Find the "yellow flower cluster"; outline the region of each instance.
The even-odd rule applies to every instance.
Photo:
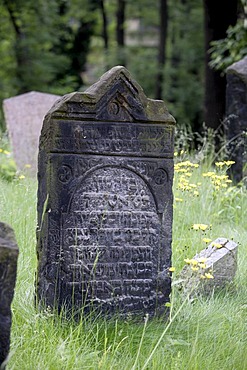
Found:
[[[219,190],[223,188],[223,189],[228,187],[232,182],[232,180],[230,180],[228,175],[222,174],[218,174],[214,171],[208,171],[210,172],[203,173],[202,176],[210,178],[211,182],[213,185],[215,190]],[[232,161],[228,160],[230,161],[226,161],[216,162],[215,165],[217,167],[224,170],[224,171],[228,168],[233,164],[236,162]]]
[[[197,196],[199,195],[198,186],[200,186],[200,184],[195,184],[190,182],[189,179],[192,175],[192,172],[194,168],[198,168],[200,164],[193,163],[188,160],[187,161],[176,163],[174,167],[175,173],[179,173],[179,179],[177,187],[178,190],[192,192],[193,196]]]
[[[235,161],[232,161],[228,160],[230,161],[226,161],[216,162],[215,164],[216,166],[221,168],[225,166],[230,167],[233,163],[234,165]]]
[[[203,273],[203,269],[204,271],[207,267],[207,263],[206,265],[207,258],[205,257],[200,257],[197,259],[187,259],[189,258],[184,259],[185,262],[189,265],[190,265],[191,270],[194,272],[200,273],[200,278],[205,279],[212,279],[214,278],[212,274],[209,272],[207,272]]]
[[[194,230],[200,230],[205,231],[210,228],[210,226],[206,224],[194,224],[190,227]]]
[[[230,183],[232,183],[232,180],[229,179],[228,175],[218,175],[214,172],[211,171],[209,172],[201,174],[204,176],[202,177],[209,177],[215,189],[215,190],[219,190],[223,188],[227,188]]]
[[[176,151],[174,153],[174,157],[182,156],[182,155],[186,153],[186,151],[182,150],[180,152]]]
[[[175,172],[188,172],[188,168],[198,168],[199,166],[199,164],[197,164],[193,163],[188,160],[186,161],[180,162],[175,164],[174,168],[175,170]]]

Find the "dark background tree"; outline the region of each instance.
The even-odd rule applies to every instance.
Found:
[[[167,0],[160,0],[160,7],[159,11],[160,15],[159,39],[158,52],[158,59],[157,74],[156,87],[156,91],[155,95],[156,99],[162,99],[163,94],[162,92],[163,88],[164,76],[164,68],[166,56],[166,43],[167,39],[168,21],[168,5]]]
[[[116,27],[116,36],[117,44],[118,48],[117,49],[119,64],[124,65],[126,65],[125,54],[125,49],[124,51],[125,43],[125,17],[126,1],[124,0],[117,0],[117,4],[116,19],[117,22]]]
[[[205,87],[204,110],[204,119],[207,127],[213,128],[215,130],[219,128],[223,120],[225,112],[225,100],[226,80],[225,76],[221,74],[221,72],[214,70],[209,66],[210,58],[209,50],[211,46],[212,41],[223,39],[225,38],[228,27],[236,24],[238,11],[238,0],[227,0],[229,1],[221,0],[216,1],[214,0],[203,0],[204,8],[204,23],[205,45]]]

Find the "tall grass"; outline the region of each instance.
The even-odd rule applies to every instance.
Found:
[[[247,358],[246,354],[247,342],[247,288],[246,215],[247,203],[246,190],[242,187],[233,187],[228,183],[227,187],[214,185],[211,177],[202,176],[207,172],[216,170],[218,175],[225,173],[226,167],[211,168],[206,162],[198,167],[187,165],[182,166],[187,172],[176,172],[174,183],[173,261],[175,269],[173,276],[174,285],[171,300],[171,313],[168,321],[162,318],[150,320],[147,316],[137,323],[130,319],[122,320],[113,319],[108,321],[101,317],[82,318],[78,323],[67,320],[63,320],[50,312],[37,312],[34,307],[34,283],[36,266],[35,239],[36,217],[36,182],[28,179],[18,179],[9,183],[0,181],[0,220],[8,223],[14,228],[20,251],[18,263],[18,275],[13,306],[13,318],[10,355],[8,369],[25,370],[110,369],[122,370],[167,369],[181,370],[188,369],[240,370],[247,369]],[[238,269],[234,286],[223,291],[213,293],[206,297],[202,297],[192,302],[183,298],[177,290],[176,283],[185,258],[191,258],[198,251],[205,247],[204,237],[212,239],[219,237],[233,238],[239,244]],[[181,175],[186,174],[189,184],[195,184],[189,189],[180,189],[183,182]],[[207,224],[208,228],[204,231],[192,229],[192,224]]]

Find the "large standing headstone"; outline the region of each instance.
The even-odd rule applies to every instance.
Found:
[[[5,368],[4,363],[9,353],[10,341],[11,319],[11,305],[13,297],[16,278],[17,263],[18,253],[18,247],[16,243],[15,236],[13,230],[7,224],[0,222],[0,368],[1,370]]]
[[[47,112],[60,97],[61,96],[32,91],[15,97],[9,98],[4,100],[3,105],[4,112],[6,123],[10,138],[11,146],[13,150],[14,157],[18,170],[28,170],[31,174],[36,175],[37,171],[38,143],[44,117]],[[29,165],[31,166],[29,170]]]
[[[227,68],[227,79],[226,102],[226,130],[228,143],[229,159],[234,160],[235,164],[231,168],[231,172],[233,179],[237,182],[241,181],[243,177],[243,168],[246,163],[247,153],[247,55],[246,57]]]
[[[165,302],[169,301],[170,279],[168,268],[171,264],[172,214],[173,150],[174,118],[169,114],[163,101],[149,100],[124,67],[116,67],[104,74],[99,81],[83,93],[76,92],[65,96],[49,111],[44,121],[40,141],[39,156],[38,221],[37,244],[38,260],[37,297],[39,305],[61,308],[64,304],[68,309],[98,309],[106,313],[151,313],[162,312]]]

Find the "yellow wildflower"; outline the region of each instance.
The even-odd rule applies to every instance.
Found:
[[[31,168],[31,164],[25,164],[25,168]]]
[[[9,151],[5,150],[2,152],[7,155],[11,154],[10,153]]]
[[[168,269],[170,272],[174,272],[175,271],[175,267],[171,267]]]
[[[198,271],[199,269],[199,267],[193,266],[190,268],[194,271]]]
[[[184,199],[180,198],[175,197],[175,201],[179,202],[183,202],[183,200]]]
[[[208,173],[203,173],[202,176],[205,177],[211,177],[215,175],[215,173],[213,172],[206,172]]]
[[[207,260],[207,258],[205,257],[199,257],[198,260],[199,263],[205,263]]]
[[[26,177],[24,175],[20,175],[19,178],[20,179],[24,179]]]
[[[176,150],[174,153],[175,158],[176,157],[178,156],[178,152]]]
[[[191,259],[186,258],[185,260],[184,258],[184,262],[187,262],[185,263],[190,264],[191,263]]]
[[[3,149],[0,148],[0,153],[3,152]]]
[[[235,164],[235,161],[229,161],[231,160],[227,161],[225,161],[223,162],[227,165],[225,166],[232,166],[230,165]]]
[[[206,231],[204,230],[208,229],[209,225],[203,224],[193,224],[192,227],[193,230],[199,230]]]
[[[223,247],[222,244],[216,242],[212,242],[211,245],[216,248],[219,249]]]
[[[205,263],[199,263],[198,266],[203,269],[207,269],[205,268],[207,267]]]
[[[210,273],[205,273],[205,277],[208,279],[214,279],[214,276]]]
[[[195,259],[191,259],[190,262],[190,264],[194,266],[198,265],[198,261]]]
[[[165,305],[165,307],[171,307],[171,303],[170,302],[166,302]]]
[[[196,196],[199,196],[199,192],[196,190],[192,193]]]
[[[222,167],[226,164],[225,163],[221,161],[222,162],[217,162],[214,164],[218,167]]]
[[[203,238],[202,241],[206,243],[209,243],[213,240],[211,239],[207,238]]]

